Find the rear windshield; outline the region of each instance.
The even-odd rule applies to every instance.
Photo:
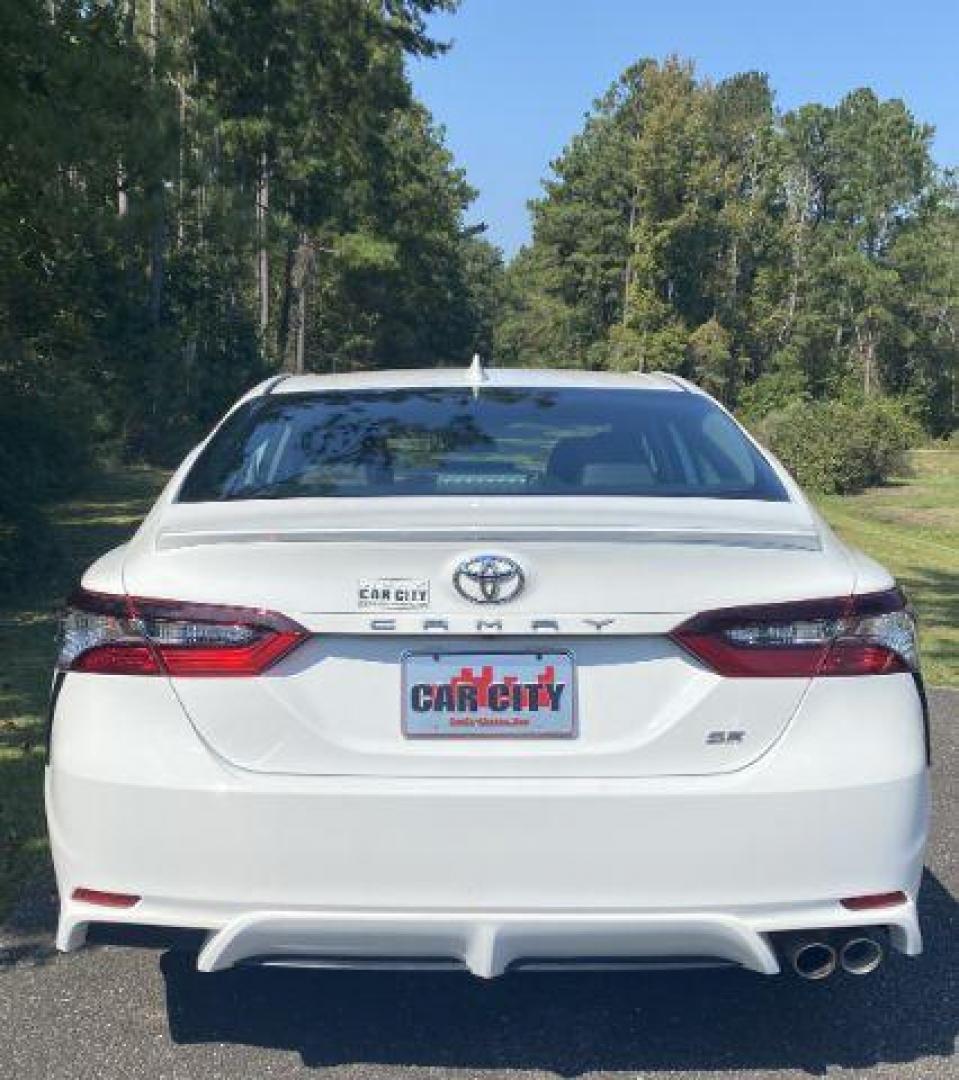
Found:
[[[525,496],[539,495],[681,497],[783,501],[788,497],[772,469],[731,420],[709,400],[692,393],[656,390],[512,387],[483,389],[437,388],[274,394],[245,403],[225,422],[201,454],[180,491],[180,502],[256,499],[470,495]]]

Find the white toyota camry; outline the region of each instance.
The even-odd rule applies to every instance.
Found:
[[[889,573],[836,538],[786,473],[714,400],[676,376],[481,369],[276,378],[250,392],[182,465],[133,539],[93,564],[69,604],[52,696],[46,808],[61,899],[58,947],[79,948],[91,924],[130,924],[199,931],[201,971],[241,964],[461,968],[486,978],[511,969],[732,964],[768,974],[790,968],[809,978],[874,970],[887,944],[911,956],[922,949],[916,907],[928,821],[928,735],[912,615]]]

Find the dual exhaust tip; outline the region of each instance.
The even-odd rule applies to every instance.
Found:
[[[884,958],[884,949],[879,939],[868,934],[854,933],[838,943],[806,937],[794,941],[786,951],[786,957],[793,971],[804,980],[815,981],[827,979],[840,969],[849,974],[857,976],[867,975],[878,969]]]

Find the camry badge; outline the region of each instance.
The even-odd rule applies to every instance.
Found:
[[[453,574],[453,584],[458,593],[466,599],[478,603],[503,603],[516,598],[526,582],[520,565],[512,559],[499,555],[483,554],[466,559],[457,566]]]

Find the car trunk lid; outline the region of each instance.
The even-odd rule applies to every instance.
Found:
[[[132,546],[125,567],[126,588],[135,595],[264,608],[284,613],[312,631],[311,639],[257,679],[183,678],[173,680],[182,704],[207,745],[232,764],[251,771],[310,775],[634,777],[718,773],[741,768],[768,750],[789,723],[807,687],[808,679],[725,679],[708,670],[671,639],[669,631],[693,613],[714,608],[848,593],[853,585],[849,568],[801,505],[692,499],[599,499],[584,513],[583,499],[451,499],[302,500],[170,506],[148,539]],[[574,718],[555,738],[525,738],[501,731],[464,732],[465,738],[424,737],[405,722],[409,678],[422,678],[422,670],[458,671],[459,657],[478,678],[489,660],[499,679],[512,671],[568,670]],[[463,561],[490,551],[520,566],[525,586],[506,604],[475,603],[456,591],[454,573]],[[362,602],[362,586],[389,578],[420,588],[414,599]]]

